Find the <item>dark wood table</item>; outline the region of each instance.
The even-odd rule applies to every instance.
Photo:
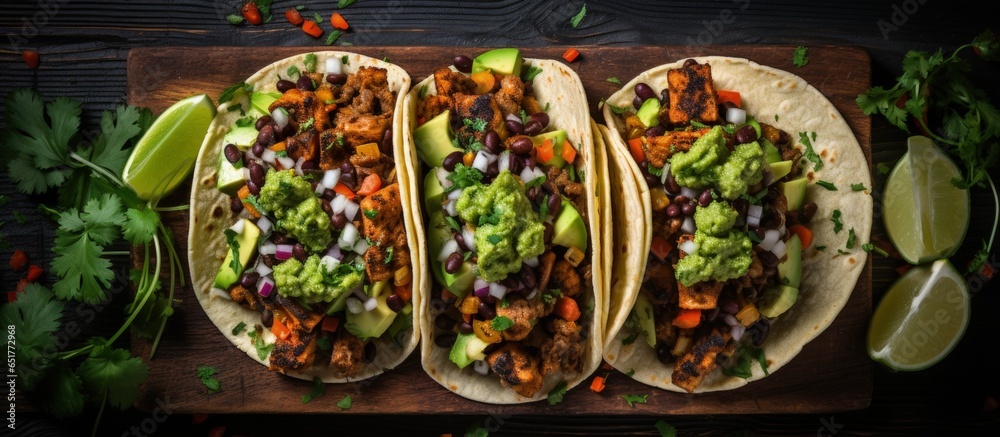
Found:
[[[473,2],[361,0],[341,12],[353,26],[340,40],[360,46],[441,46],[446,57],[463,52],[458,46],[616,46],[624,50],[637,45],[708,46],[717,45],[858,46],[871,53],[873,84],[890,85],[907,50],[954,49],[997,21],[976,2],[905,0],[892,1],[790,2],[754,0],[680,1],[587,2],[587,16],[576,30],[569,25],[570,17],[579,11],[583,1],[493,1]],[[533,415],[395,415],[389,410],[377,415],[213,415],[198,425],[190,414],[156,415],[158,435],[204,435],[213,427],[226,426],[226,435],[267,435],[312,430],[339,435],[411,435],[461,434],[471,426],[486,427],[494,435],[555,434],[657,434],[653,424],[662,418],[684,434],[791,435],[979,435],[1000,432],[1000,411],[984,407],[1000,395],[995,361],[1000,305],[996,283],[974,284],[972,319],[965,337],[947,359],[927,371],[897,374],[875,366],[872,403],[864,409],[817,414],[676,416],[665,410],[662,416],[550,416],[541,408]],[[83,101],[85,127],[96,127],[101,112],[126,101],[126,62],[131,48],[178,46],[298,46],[326,47],[288,24],[280,13],[299,4],[307,6],[303,15],[321,14],[327,31],[335,2],[275,0],[273,22],[260,26],[232,26],[225,17],[238,11],[240,1],[21,0],[0,6],[0,32],[5,36],[0,51],[0,95],[21,87],[35,87],[46,97],[67,96]],[[38,264],[49,265],[55,226],[34,205],[51,199],[20,195],[2,170],[0,192],[12,200],[0,210],[7,247],[0,248],[0,260],[7,260],[15,247],[25,250]],[[89,433],[96,410],[88,410],[81,418],[59,423],[25,404],[18,407],[19,432],[48,430],[57,436]],[[992,195],[978,188],[972,192],[973,213],[967,243],[951,260],[962,267],[993,225]],[[892,163],[904,152],[906,134],[875,117],[871,133],[873,163]],[[151,412],[135,410],[121,412],[108,408],[97,435],[148,434]],[[873,266],[873,298],[876,303],[896,277],[901,261],[876,256]],[[997,65],[975,62],[973,76],[995,99],[1000,96]],[[106,334],[121,322],[114,308],[86,327],[84,334]],[[20,58],[24,48],[41,52],[41,65],[29,70]],[[0,271],[1,292],[13,287],[16,277],[4,267]],[[885,235],[880,220],[875,220],[873,238]],[[23,224],[14,219],[15,211],[28,218]],[[883,179],[876,176],[875,190],[880,190]],[[578,63],[589,62],[585,52]]]

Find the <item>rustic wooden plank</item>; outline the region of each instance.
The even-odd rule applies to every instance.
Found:
[[[510,414],[727,414],[773,412],[813,412],[860,409],[871,401],[872,367],[863,350],[863,334],[871,309],[871,267],[869,263],[846,308],[828,330],[804,348],[800,355],[774,376],[733,391],[693,396],[655,390],[621,375],[599,395],[581,387],[567,395],[565,401],[551,408],[543,403],[509,406],[492,406],[470,401],[452,394],[425,375],[415,354],[398,368],[372,380],[342,385],[328,385],[326,396],[303,405],[298,398],[309,390],[311,384],[269,372],[248,358],[221,336],[201,309],[189,286],[180,293],[181,304],[159,346],[156,358],[147,362],[152,368],[137,405],[152,409],[157,399],[166,399],[176,411],[210,413],[341,412],[334,404],[347,393],[355,400],[349,413],[372,413],[390,411],[401,413]],[[132,50],[128,59],[128,102],[161,111],[180,98],[203,92],[213,96],[271,62],[295,54],[313,51],[314,47],[214,48],[165,48]],[[701,49],[678,47],[632,47],[624,50],[610,47],[582,47],[583,58],[570,65],[582,77],[593,113],[600,98],[613,92],[617,86],[605,80],[614,75],[625,81],[654,64],[701,54],[742,56],[766,65],[790,69],[794,47],[721,46]],[[814,47],[814,62],[793,72],[806,78],[829,97],[853,127],[866,155],[870,155],[870,118],[864,117],[853,103],[854,97],[869,86],[869,57],[863,50],[841,47]],[[358,47],[355,51],[377,57],[386,57],[404,67],[416,81],[452,60],[456,52],[473,54],[481,50],[473,48],[387,47],[380,48]],[[224,391],[210,395],[193,374],[200,365],[216,365]],[[178,235],[178,251],[186,253],[187,213],[164,213],[164,221]],[[647,404],[633,410],[617,398],[626,393],[652,393]],[[566,47],[525,48],[526,57],[558,58]],[[133,338],[133,351],[141,356],[148,355],[148,342]]]

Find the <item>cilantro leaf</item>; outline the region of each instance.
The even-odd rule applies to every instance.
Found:
[[[864,191],[868,189],[863,183],[855,183],[851,184],[852,191]]]
[[[876,165],[877,173],[881,175],[883,175],[888,174],[891,170],[891,168],[886,164],[882,162],[881,162]]]
[[[216,373],[216,368],[211,366],[201,366],[197,368],[197,376],[208,389],[211,394],[221,390],[221,386],[219,381],[212,376]]]
[[[333,30],[328,36],[325,42],[326,45],[331,45],[338,40],[342,33],[340,30]]]
[[[846,244],[846,248],[851,249],[854,247],[856,238],[855,232],[853,226],[851,229],[850,227],[848,239]]]
[[[232,254],[230,265],[230,267],[234,272],[238,272],[242,271],[242,266],[240,260],[240,251],[239,253],[240,244],[238,240],[238,235],[233,229],[226,229],[224,232],[225,237]]]
[[[644,404],[647,403],[648,394],[637,395],[631,394],[626,394],[621,397],[627,402],[630,407],[634,407],[636,403]]]
[[[322,379],[318,377],[313,377],[313,386],[310,392],[301,396],[301,403],[305,404],[318,397],[322,396],[325,392],[325,384]]]
[[[486,128],[487,124],[486,119],[474,118],[463,118],[462,121],[465,127],[469,128],[477,132],[484,132]]]
[[[229,87],[223,91],[220,95],[218,99],[218,104],[222,104],[231,101],[237,94],[242,93],[244,94],[253,92],[253,85],[249,84],[245,82],[239,82]]]
[[[69,176],[70,170],[62,167],[70,163],[69,151],[71,142],[76,135],[80,124],[81,107],[80,102],[67,98],[59,98],[46,104],[38,93],[30,89],[18,89],[11,92],[6,99],[6,113],[7,129],[5,133],[5,141],[1,144],[4,154],[14,158],[7,164],[11,179],[16,182],[19,191],[29,194],[39,194],[62,183]]]
[[[542,68],[534,66],[529,66],[525,73],[523,78],[524,82],[528,82],[533,80],[537,75],[544,71]]]
[[[887,252],[879,247],[869,243],[862,244],[862,248],[864,251],[869,253],[874,252],[885,257],[889,256]]]
[[[125,221],[125,215],[121,211],[121,204],[119,199],[110,195],[106,195],[100,199],[93,199],[86,204],[83,215],[72,209],[60,214],[55,248],[53,250],[57,255],[52,263],[52,270],[62,278],[54,286],[55,294],[62,299],[74,299],[94,304],[104,300],[106,295],[102,287],[108,287],[113,276],[110,260],[103,258],[103,246],[118,238],[119,226]]]
[[[305,68],[307,72],[312,73],[316,72],[317,62],[317,56],[313,53],[309,53],[305,55],[303,63]]]
[[[819,170],[823,168],[823,162],[821,158],[813,149],[812,143],[809,138],[805,132],[799,132],[800,139],[800,143],[802,143],[806,148],[804,155],[808,160],[814,163],[814,169]]]
[[[838,191],[837,187],[832,183],[826,181],[820,180],[816,180],[816,184],[830,191]]]
[[[795,51],[793,57],[793,64],[797,67],[801,68],[808,64],[807,48],[803,46],[798,46]]]
[[[466,167],[464,164],[460,163],[455,166],[454,171],[447,176],[447,180],[448,180],[454,183],[445,191],[448,192],[458,189],[462,189],[476,185],[480,185],[483,175],[480,171],[472,167]]]
[[[668,424],[663,420],[658,420],[654,425],[662,437],[676,437],[677,433],[676,428]]]
[[[81,414],[84,406],[83,386],[80,377],[76,375],[66,361],[60,361],[47,371],[34,390],[37,393],[42,393],[46,395],[38,397],[44,409],[58,418],[67,418]],[[19,372],[25,367],[32,366],[18,366]]]
[[[339,0],[337,5],[338,9],[342,9],[347,7],[351,5],[357,1],[358,0]]]
[[[138,337],[154,339],[160,331],[164,321],[175,313],[172,304],[172,300],[158,294],[154,294],[140,307],[136,309],[137,313],[131,325],[131,329]],[[154,292],[159,289],[161,285],[157,280],[157,284],[152,287]],[[138,299],[135,304],[139,303]]]
[[[251,338],[259,359],[262,361],[266,359],[274,347],[274,344],[267,344],[263,338],[263,335],[256,330],[247,332],[249,338]]]
[[[835,233],[839,233],[843,228],[843,224],[841,221],[841,211],[838,209],[833,211],[831,220],[834,225],[834,229],[833,227]]]
[[[83,361],[77,371],[87,392],[93,395],[98,399],[106,399],[114,407],[123,410],[131,406],[138,394],[139,387],[145,380],[148,375],[149,368],[141,359],[131,356],[128,350],[103,346],[98,346],[93,349],[89,357]]]
[[[610,77],[605,80],[608,82],[613,83],[618,85],[622,85],[622,84],[621,80],[616,77]]]
[[[562,402],[563,398],[567,391],[567,385],[566,381],[560,381],[547,396],[547,401],[549,405],[555,405]]]
[[[134,245],[146,244],[151,241],[160,223],[160,217],[158,213],[150,208],[130,208],[125,212],[126,218],[122,226],[123,233],[125,238]]]
[[[492,321],[492,329],[496,331],[503,331],[513,326],[513,321],[509,318],[505,316],[496,316]]]
[[[241,16],[243,15],[235,14],[230,14],[226,16],[226,18],[229,23],[233,25],[238,25],[244,22],[246,20]]]
[[[623,106],[621,107],[617,106],[607,103],[605,103],[606,106],[611,109],[612,112],[617,115],[622,115],[627,109],[627,108]]]
[[[464,437],[489,437],[489,430],[481,426],[472,425],[465,431]]]
[[[26,286],[23,293],[17,294],[17,299],[0,309],[0,322],[4,326],[14,326],[17,338],[14,345],[18,362],[32,364],[17,367],[18,388],[29,391],[33,389],[50,363],[52,356],[44,351],[57,349],[57,339],[54,335],[61,325],[60,320],[64,306],[62,302],[55,300],[52,291],[40,285],[32,283]]]
[[[586,4],[584,4],[581,10],[575,15],[571,18],[570,23],[573,28],[576,29],[587,14]]]
[[[350,409],[352,405],[352,399],[350,395],[347,395],[339,401],[337,402],[336,406],[344,410]]]
[[[502,237],[499,236],[499,235],[494,234],[487,236],[487,238],[488,242],[494,245],[498,244],[502,241]]]
[[[137,108],[125,106],[119,106],[114,115],[109,111],[103,111],[100,123],[102,131],[92,144],[91,148],[82,148],[79,154],[88,158],[93,163],[109,170],[114,174],[121,174],[132,149],[123,147],[131,140],[140,133],[141,129],[139,125],[140,112]]]
[[[236,325],[232,330],[232,333],[234,336],[239,334],[246,330],[246,323],[241,321],[241,322]]]

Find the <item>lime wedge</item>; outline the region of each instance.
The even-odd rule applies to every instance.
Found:
[[[172,105],[157,118],[149,129],[137,143],[125,165],[122,176],[123,181],[133,189],[141,199],[146,200],[163,197],[171,192],[189,176],[193,168],[196,157],[216,112],[211,99],[207,95],[201,94],[184,99]]]
[[[902,257],[913,265],[948,257],[953,254],[962,243],[969,224],[970,208],[968,191],[953,186],[952,178],[963,178],[957,167],[928,137],[913,136],[908,139],[908,151],[897,164],[887,180],[884,195],[883,218],[888,236]]]
[[[961,339],[970,318],[970,298],[965,280],[945,258],[929,264],[913,267],[891,286],[874,313],[868,332],[867,350],[870,357],[895,370],[911,371],[924,369],[943,359]]]

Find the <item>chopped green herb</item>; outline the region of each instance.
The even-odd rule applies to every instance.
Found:
[[[374,219],[377,215],[378,211],[373,209],[369,209],[364,211],[364,215],[370,219]]]
[[[747,345],[740,348],[738,352],[738,357],[731,367],[723,368],[724,375],[740,377],[746,379],[752,375],[751,366],[754,360],[759,361],[766,376],[768,374],[764,352],[762,349]]]
[[[639,333],[633,333],[626,337],[622,340],[622,345],[629,345],[635,342],[639,335]]]
[[[891,168],[885,163],[881,162],[876,165],[877,174],[881,175],[885,175],[891,172]]]
[[[313,378],[313,386],[309,393],[302,395],[301,399],[301,403],[305,404],[316,398],[317,398],[323,395],[325,391],[325,384],[322,379],[317,376]]]
[[[654,176],[659,177],[663,176],[663,168],[659,168],[654,166],[650,163],[647,163],[647,168],[649,173]]]
[[[422,99],[426,97],[428,89],[428,85],[424,84],[420,89],[418,93],[418,97]]]
[[[307,53],[304,58],[304,67],[308,73],[313,73],[316,71],[317,63],[317,56],[313,53]]]
[[[242,24],[245,20],[241,15],[237,14],[230,14],[226,16],[226,18],[229,23],[233,25],[237,25]]]
[[[235,122],[236,126],[241,127],[246,127],[253,126],[256,120],[253,116],[249,115],[240,118]]]
[[[279,158],[286,157],[288,157],[288,153],[287,150],[280,150],[276,152],[275,151],[275,156]]]
[[[321,24],[323,22],[323,18],[318,13],[314,13],[313,18],[313,19],[317,24]]]
[[[586,8],[586,4],[584,4],[581,10],[575,15],[571,18],[570,23],[575,30],[579,25],[586,15],[587,10]]]
[[[232,335],[238,335],[243,332],[246,328],[246,323],[241,321],[232,329]]]
[[[563,398],[567,391],[567,384],[565,381],[561,381],[548,393],[547,397],[547,401],[549,405],[555,405],[561,402]]]
[[[798,46],[794,53],[793,58],[793,64],[800,68],[808,64],[807,48],[803,46]]]
[[[799,132],[800,141],[806,148],[804,156],[810,161],[814,163],[814,170],[820,170],[824,166],[823,162],[821,158],[814,150],[811,142],[808,136],[805,132]]]
[[[542,175],[534,178],[527,182],[525,185],[526,188],[532,188],[530,187],[540,186],[545,182],[547,178],[545,174],[542,174]]]
[[[299,133],[305,132],[313,128],[315,122],[314,117],[310,117],[307,121],[299,125]]]
[[[263,335],[255,331],[248,331],[248,335],[253,341],[254,346],[256,350],[258,357],[262,361],[266,359],[274,347],[274,344],[267,344],[263,338]]]
[[[301,73],[297,66],[294,65],[290,66],[286,69],[286,75],[290,78],[293,76],[300,77]]]
[[[633,377],[635,373],[635,372],[634,368],[630,368],[628,372],[625,373],[625,375],[629,377]]]
[[[863,183],[855,183],[851,185],[852,190],[855,191],[864,191],[868,189]]]
[[[622,82],[616,77],[610,77],[606,79],[607,81],[608,82],[613,83],[618,85],[622,85]]]
[[[349,58],[349,56],[347,55],[343,55],[341,59],[342,64],[345,65],[350,65]]]
[[[337,402],[336,406],[341,409],[346,410],[351,408],[352,404],[352,399],[350,395],[347,395],[339,401]]]
[[[238,234],[231,229],[226,229],[224,232],[225,237],[232,254],[232,259],[229,267],[235,272],[239,272],[242,271],[242,266],[240,262],[239,250],[240,244],[237,240]]]
[[[483,175],[480,171],[472,167],[466,167],[463,163],[458,163],[453,172],[448,175],[446,179],[454,183],[445,192],[450,192],[459,189],[463,189],[471,186],[480,185]]]
[[[469,260],[473,254],[473,252],[469,251],[468,251],[463,254],[463,262]]]
[[[842,249],[838,249],[838,254],[843,255],[848,255],[851,253],[849,252],[845,251]]]
[[[862,244],[862,248],[864,251],[869,253],[874,252],[885,257],[888,257],[888,253],[884,250],[879,247],[869,243]]]
[[[487,236],[487,239],[490,243],[495,245],[500,243],[498,242],[502,241],[502,239],[499,235],[494,234]]]
[[[389,246],[386,250],[386,254],[384,263],[388,265],[392,262],[394,255],[394,248],[393,246]]]
[[[691,126],[699,128],[709,128],[709,126],[705,124],[695,120],[691,120],[690,122]]]
[[[846,245],[847,249],[851,249],[854,247],[856,238],[855,232],[853,226],[849,231],[848,239]]]
[[[295,5],[295,10],[300,12],[304,10],[307,7],[304,5],[297,5],[296,7]]]
[[[826,181],[820,180],[816,180],[816,184],[830,191],[838,191],[837,187],[832,183]]]
[[[535,77],[543,71],[543,69],[535,66],[529,66],[528,70],[525,73],[523,78],[524,82],[528,82],[532,81]]]
[[[342,9],[347,7],[351,5],[357,1],[358,0],[339,0],[337,5],[338,9]]]
[[[225,103],[231,101],[236,95],[236,94],[241,92],[245,93],[249,93],[253,91],[253,85],[244,82],[240,82],[233,85],[224,90],[220,95],[218,99],[219,104]]]
[[[647,404],[648,394],[637,395],[631,394],[626,394],[621,397],[627,402],[630,407],[634,407],[636,403],[640,404]]]
[[[197,368],[197,376],[208,389],[211,394],[221,390],[221,386],[218,380],[213,377],[216,372],[216,368],[209,366],[201,366]]]
[[[614,114],[619,115],[623,114],[626,110],[627,108],[623,106],[621,107],[610,104],[606,104],[611,110]]]
[[[676,428],[668,424],[663,420],[659,420],[653,425],[659,432],[661,437],[676,437],[677,433]]]
[[[775,122],[778,122],[779,120],[779,115],[777,114],[775,114],[774,118]]]
[[[827,248],[826,247],[825,245],[818,245],[820,246],[816,246],[816,250],[819,251],[823,251]]]
[[[328,36],[325,42],[326,45],[331,45],[338,40],[342,33],[340,30],[333,30]]]
[[[734,135],[736,131],[736,129],[735,125],[731,124],[727,124],[722,126],[722,129],[729,135]]]
[[[27,217],[19,211],[17,210],[13,210],[12,213],[15,219],[18,223],[23,225],[24,224],[28,221]]]
[[[505,316],[498,316],[493,319],[491,325],[493,330],[498,331],[503,331],[513,326],[513,321],[509,318]]]
[[[473,118],[463,118],[462,120],[465,127],[467,127],[477,132],[484,132],[488,123],[485,119]]]
[[[838,233],[842,230],[843,226],[841,219],[841,211],[838,209],[833,211],[831,219],[834,225],[834,233]]]

